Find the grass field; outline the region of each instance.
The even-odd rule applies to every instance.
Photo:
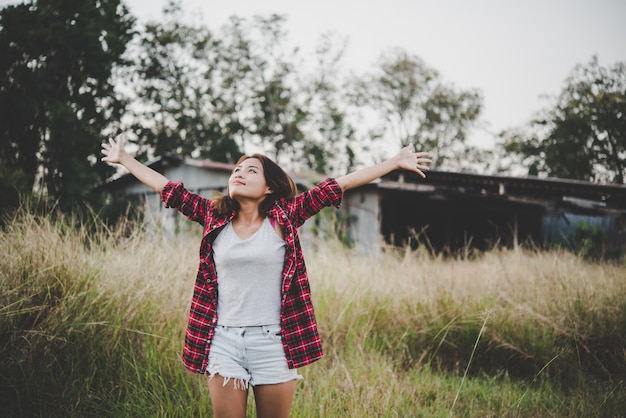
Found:
[[[469,260],[439,257],[420,251],[388,250],[378,259],[364,258],[331,241],[315,251],[305,250],[319,325],[325,346],[326,358],[300,371],[306,379],[299,384],[292,415],[298,417],[626,417],[626,262],[592,263],[566,252],[541,252],[530,250],[494,250]],[[72,225],[66,221],[22,213],[6,225],[0,238],[0,415],[10,417],[156,417],[189,417],[212,416],[205,378],[185,371],[180,360],[186,319],[196,270],[199,239],[191,238],[170,242],[128,226],[114,230]],[[250,417],[255,409],[250,401]]]

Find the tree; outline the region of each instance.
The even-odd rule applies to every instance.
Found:
[[[192,156],[227,162],[238,158],[241,152],[234,138],[240,128],[229,122],[222,108],[224,102],[216,82],[219,57],[216,51],[220,42],[204,25],[195,23],[183,23],[185,17],[179,3],[171,2],[164,8],[164,22],[151,22],[146,24],[135,48],[135,73],[130,75],[133,94],[134,121],[131,128],[136,134],[139,147],[138,158],[170,153],[181,156]]]
[[[306,110],[309,116],[303,125],[305,136],[299,149],[298,160],[305,162],[306,166],[319,173],[343,173],[352,171],[357,163],[355,147],[359,145],[356,133],[356,129],[350,119],[348,109],[349,103],[344,99],[347,95],[345,79],[341,75],[341,66],[347,44],[345,40],[331,33],[322,34],[314,55],[316,61],[310,74],[303,84],[302,90],[306,97],[304,101]]]
[[[87,0],[78,2],[65,0],[39,0],[19,5],[8,6],[0,11],[0,154],[3,166],[22,172],[26,179],[27,188],[38,187],[60,203],[61,208],[67,208],[86,197],[91,187],[111,173],[107,168],[97,163],[103,131],[120,117],[123,105],[117,98],[110,78],[114,66],[123,64],[122,55],[132,35],[133,19],[119,0]]]
[[[274,14],[268,18],[255,17],[252,26],[244,19],[232,17],[219,33],[214,34],[201,24],[182,23],[184,17],[180,3],[171,1],[164,11],[165,21],[147,24],[138,47],[137,74],[132,82],[135,98],[135,130],[140,148],[139,156],[168,153],[206,158],[217,161],[234,161],[250,145],[260,147],[277,159],[291,150],[295,143],[302,140],[299,124],[306,117],[294,99],[293,89],[289,79],[293,73],[292,56],[283,57],[280,47],[285,38],[281,27],[285,19]]]
[[[410,55],[404,51],[397,49],[382,55],[375,71],[357,80],[355,89],[354,102],[377,116],[380,122],[374,130],[379,132],[374,137],[389,135],[399,140],[401,146],[415,144],[421,149],[428,149],[436,166],[440,167],[445,166],[447,161],[451,162],[467,149],[465,142],[468,131],[476,122],[481,111],[482,99],[478,91],[462,91],[443,84],[437,71],[427,66],[419,57]]]
[[[254,60],[254,53],[247,23],[244,19],[232,17],[229,22],[223,29],[221,35],[215,45],[216,59],[212,65],[215,69],[212,85],[214,110],[220,121],[219,127],[222,134],[231,138],[237,143],[241,151],[245,152],[251,140],[250,128],[251,106],[254,94],[255,82],[251,74],[255,65]]]
[[[288,161],[294,159],[294,150],[297,144],[303,142],[304,136],[302,125],[309,116],[299,98],[297,78],[294,62],[298,52],[297,48],[290,49],[285,44],[287,34],[283,27],[286,17],[274,14],[268,17],[254,16],[254,27],[258,34],[253,52],[253,66],[250,75],[254,81],[253,86],[251,132],[255,137],[258,144],[265,148],[278,161],[283,160]]]
[[[133,93],[132,106],[135,111],[132,126],[136,134],[139,159],[166,153],[205,158],[218,161],[233,161],[244,151],[261,150],[292,169],[312,168],[325,171],[333,167],[330,161],[338,154],[339,136],[351,132],[336,97],[339,90],[330,70],[343,53],[342,47],[333,52],[332,62],[323,61],[331,55],[330,43],[317,54],[320,61],[314,77],[304,81],[297,70],[298,48],[289,48],[284,28],[285,18],[279,15],[255,16],[251,21],[233,16],[217,33],[184,17],[180,3],[170,2],[164,11],[164,21],[148,23],[135,48],[135,73],[126,77]]]
[[[559,177],[600,182],[611,182],[623,184],[626,174],[626,62],[617,63],[607,68],[600,66],[597,57],[593,57],[587,65],[577,65],[566,80],[565,86],[557,98],[553,107],[542,112],[543,116],[534,120],[525,134],[520,134],[519,130],[509,131],[502,134],[504,146],[506,150],[523,158],[526,166],[530,167],[531,173]]]
[[[337,99],[342,89],[336,70],[344,52],[343,44],[334,42],[330,37],[323,39],[315,54],[317,61],[311,75],[304,73],[298,48],[287,45],[288,35],[284,30],[285,16],[271,15],[267,17],[255,16],[251,22],[238,18],[232,18],[217,46],[219,76],[221,80],[219,100],[222,118],[230,119],[244,133],[242,143],[259,148],[290,169],[301,170],[306,168],[325,173],[343,166],[354,165],[353,153],[349,145],[353,130],[347,121],[343,104]],[[344,160],[345,154],[353,156]]]

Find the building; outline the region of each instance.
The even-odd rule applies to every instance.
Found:
[[[342,225],[349,240],[364,253],[377,255],[385,243],[401,246],[423,244],[435,251],[448,251],[454,253],[471,249],[485,250],[501,244],[512,248],[526,241],[542,246],[566,241],[582,223],[604,231],[610,247],[624,249],[626,242],[626,187],[560,179],[521,178],[433,171],[429,171],[426,180],[411,172],[395,172],[367,185],[346,192],[342,207],[334,221]],[[208,198],[226,188],[233,165],[199,160],[162,156],[146,164],[173,180],[182,180],[187,188]],[[129,196],[131,201],[143,206],[146,220],[153,226],[161,226],[167,234],[174,234],[184,229],[186,224],[176,210],[164,208],[157,194],[139,182],[129,173],[108,182],[105,188],[111,192]],[[325,218],[305,224],[306,228],[300,232],[304,242],[314,238],[312,231],[320,229],[320,222],[329,222]],[[295,175],[294,179],[301,191],[312,186],[307,181]]]
[[[172,181],[182,181],[186,188],[204,197],[210,198],[226,189],[231,172],[235,168],[234,164],[223,163],[164,155],[147,162],[146,165],[159,172]],[[127,201],[133,205],[143,208],[143,217],[148,225],[148,229],[160,228],[168,236],[172,236],[180,232],[192,228],[178,210],[164,207],[158,194],[140,182],[128,172],[104,184],[103,189],[113,194],[124,195]],[[299,190],[305,190],[313,186],[305,180],[297,176],[292,176]],[[304,232],[309,231],[308,227]]]
[[[573,231],[585,224],[604,231],[611,247],[623,249],[626,241],[626,186],[602,185],[581,181],[557,179],[523,178],[429,171],[425,180],[413,173],[394,172],[373,183],[347,192],[342,209],[348,222],[349,237],[365,252],[377,254],[384,242],[401,245],[421,243],[436,251],[463,251],[469,248],[484,250],[500,245],[513,247],[525,242],[543,246],[566,241]]]
[[[146,165],[174,181],[181,180],[187,188],[205,197],[211,197],[216,193],[224,190],[234,166],[230,164],[190,159],[182,159],[168,155],[164,155],[147,162]],[[103,189],[113,194],[120,194],[126,196],[129,203],[143,208],[143,216],[150,230],[160,226],[166,235],[172,236],[184,228],[183,217],[178,215],[178,210],[165,208],[161,202],[158,194],[140,182],[130,173],[126,173],[104,184]]]

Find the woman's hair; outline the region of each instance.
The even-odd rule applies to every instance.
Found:
[[[277,164],[269,158],[261,154],[255,154],[248,156],[244,155],[237,161],[236,166],[238,166],[244,161],[250,158],[258,159],[262,165],[266,183],[271,192],[259,206],[259,214],[264,218],[266,213],[272,206],[275,202],[281,198],[285,198],[289,199],[295,197],[297,193],[297,187],[291,177]],[[220,215],[239,210],[239,203],[230,197],[228,187],[223,195],[213,200],[213,206]]]

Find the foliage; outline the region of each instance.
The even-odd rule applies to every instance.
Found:
[[[264,144],[275,160],[279,161],[283,155],[288,153],[299,143],[303,142],[304,135],[301,129],[301,125],[308,115],[298,101],[295,86],[290,83],[290,79],[294,79],[294,63],[291,56],[294,52],[284,51],[284,43],[286,39],[286,34],[283,29],[284,17],[273,15],[268,18],[256,17],[255,22],[261,36],[257,42],[259,49],[266,52],[264,56],[258,55],[253,58],[254,66],[250,74],[254,80],[253,95],[253,115],[251,119],[252,133]]]
[[[378,66],[370,73],[357,80],[353,99],[356,104],[368,107],[380,117],[379,134],[389,133],[400,141],[401,146],[416,144],[417,148],[429,150],[435,166],[442,167],[464,158],[458,158],[468,150],[465,141],[469,129],[476,123],[482,107],[482,99],[478,91],[469,91],[457,90],[443,83],[437,71],[427,66],[423,60],[402,50],[397,49],[381,56]]]
[[[346,49],[346,41],[330,33],[322,36],[315,53],[316,64],[311,72],[310,79],[305,82],[306,106],[309,116],[304,126],[306,139],[298,154],[299,158],[307,162],[307,166],[312,168],[316,173],[343,173],[353,171],[357,163],[356,150],[363,146],[356,133],[356,128],[348,109],[349,105],[344,98],[347,94],[345,84],[340,76],[343,57]]]
[[[593,260],[600,260],[620,257],[621,253],[619,246],[611,246],[608,237],[604,228],[597,226],[591,225],[585,222],[579,222],[574,229],[567,235],[566,240],[567,248],[578,254],[582,257]]]
[[[132,52],[136,56],[134,73],[126,75],[133,96],[134,120],[131,128],[136,134],[140,159],[165,153],[211,159],[215,161],[232,162],[244,151],[255,147],[294,169],[306,168],[324,171],[335,166],[335,161],[341,161],[336,148],[350,142],[350,131],[343,112],[336,99],[336,81],[328,79],[333,64],[340,60],[344,50],[333,48],[330,43],[320,50],[316,77],[303,82],[296,67],[299,58],[297,48],[290,49],[287,43],[288,38],[284,28],[285,18],[278,15],[256,16],[251,20],[234,17],[217,33],[185,16],[179,2],[171,2],[164,10],[164,20],[147,24]],[[323,60],[332,53],[334,62]]]
[[[600,182],[609,182],[624,184],[626,172],[626,62],[619,62],[607,67],[600,66],[598,58],[594,56],[588,64],[576,66],[567,79],[565,85],[552,108],[544,111],[543,116],[534,121],[529,132],[517,131],[510,131],[503,133],[505,149],[524,158],[524,165],[529,166],[529,174],[541,174],[558,177]]]
[[[130,50],[134,61],[134,71],[126,76],[134,97],[132,104],[134,119],[131,129],[135,132],[140,151],[136,157],[143,159],[149,156],[169,154],[209,158],[215,161],[229,162],[239,157],[241,150],[235,140],[243,128],[236,120],[228,121],[229,114],[219,110],[220,103],[211,84],[216,76],[216,49],[218,42],[204,25],[183,23],[184,17],[180,4],[171,2],[164,9],[164,21],[146,24],[137,41]]]
[[[257,151],[266,152],[291,171],[315,171],[334,176],[353,170],[377,144],[378,135],[365,136],[358,119],[359,110],[347,98],[353,85],[341,69],[347,41],[325,33],[307,63],[296,46],[290,45],[284,16],[274,15],[245,19],[234,17],[217,32],[184,14],[181,1],[172,0],[164,8],[163,19],[140,26],[133,41],[134,20],[119,0],[69,2],[62,0],[41,0],[2,9],[0,41],[2,79],[0,86],[0,165],[25,177],[24,191],[37,190],[66,209],[87,198],[93,208],[106,204],[108,197],[91,195],[94,186],[112,174],[114,169],[98,162],[100,142],[120,129],[127,130],[140,160],[164,154],[233,162],[242,152]],[[383,71],[389,71],[390,82],[367,86],[373,95],[392,95],[408,88],[409,104],[402,114],[419,114],[420,126],[400,138],[404,141],[419,142],[421,147],[434,149],[440,163],[460,149],[467,130],[480,110],[478,94],[458,91],[439,82],[436,72],[410,56],[380,64]],[[382,116],[371,99],[366,101]]]
[[[133,19],[119,0],[92,0],[79,2],[62,0],[38,0],[32,2],[4,7],[0,13],[0,98],[0,159],[5,167],[21,171],[26,177],[29,191],[37,182],[37,188],[48,193],[51,198],[58,199],[62,208],[67,208],[86,197],[91,187],[111,173],[107,166],[95,165],[103,132],[120,117],[124,105],[116,97],[110,77],[114,66],[122,64],[121,56],[132,33]]]

